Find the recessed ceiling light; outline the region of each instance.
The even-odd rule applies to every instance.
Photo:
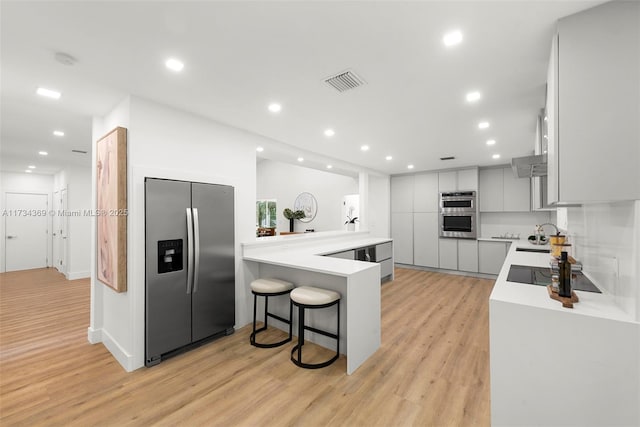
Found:
[[[371,148],[367,145],[363,145],[360,147],[361,151],[367,151]]]
[[[39,151],[38,154],[43,156],[47,156],[48,154],[48,152],[44,151]]]
[[[414,165],[412,164],[410,164],[406,167],[409,169],[413,169],[414,167]]]
[[[481,129],[485,129],[490,127],[490,126],[489,122],[483,121],[478,123],[478,128]]]
[[[388,162],[389,161],[393,159],[393,157],[389,155],[390,156],[386,156],[385,158]]]
[[[493,159],[498,159],[500,158],[500,154],[495,154],[493,155],[492,156]]]
[[[327,169],[331,169],[334,167],[331,165],[327,165],[326,167]]]
[[[34,169],[37,167],[34,165],[29,165],[28,168],[30,169]]]
[[[474,102],[478,101],[481,97],[481,96],[480,92],[476,91],[472,92],[467,93],[466,98],[467,102]]]
[[[303,162],[304,160],[304,158],[302,157],[298,157],[297,160],[299,162]]]
[[[282,107],[281,104],[277,103],[272,103],[268,105],[268,110],[273,113],[277,113],[281,111]]]
[[[177,59],[173,58],[169,58],[165,63],[165,66],[169,69],[175,72],[181,72],[184,67],[184,63]]]
[[[256,149],[257,152],[263,152],[264,150],[264,148],[260,146],[259,145]]]
[[[23,172],[29,173],[32,173],[32,170],[28,169]]]
[[[545,139],[548,139],[548,136],[547,135],[543,135],[544,140]]]
[[[445,34],[443,38],[443,43],[447,46],[453,46],[458,44],[462,42],[463,36],[461,32],[462,31],[456,30]]]
[[[64,132],[59,130],[55,130],[54,132],[53,130],[53,135],[60,137],[64,136],[65,134]]]
[[[58,99],[61,97],[61,93],[57,91],[41,87],[38,87],[36,92],[38,95],[54,99]]]
[[[324,135],[327,137],[331,137],[335,135],[335,131],[332,129],[327,129],[324,131]]]
[[[486,144],[490,146],[496,144],[496,140],[492,139],[490,139],[486,141]]]

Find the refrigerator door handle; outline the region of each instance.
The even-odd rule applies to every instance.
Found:
[[[190,208],[186,208],[187,234],[187,252],[188,256],[187,265],[187,288],[186,290],[187,294],[191,294],[191,290],[193,281],[194,273],[194,252],[192,249],[192,242],[194,241],[192,209]]]
[[[194,251],[194,262],[193,285],[193,293],[196,293],[198,289],[198,284],[200,253],[200,243],[199,228],[198,209],[193,207],[193,219],[194,237],[193,241]]]

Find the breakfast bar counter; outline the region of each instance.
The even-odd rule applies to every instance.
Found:
[[[376,263],[324,256],[340,252],[379,245],[392,244],[392,239],[371,237],[368,232],[334,231],[259,238],[254,241],[243,243],[243,258],[249,268],[249,280],[260,278],[276,278],[289,281],[298,286],[314,286],[339,292],[341,296],[340,314],[341,318],[340,339],[340,350],[345,354],[347,363],[347,374],[351,374],[379,348],[381,340],[380,275],[380,264]],[[323,313],[312,313],[311,321],[319,328],[328,330],[335,329],[335,313],[328,311]],[[318,334],[307,332],[306,338],[324,347],[331,349],[336,348],[333,340]],[[282,300],[269,303],[270,310],[285,312],[289,302]],[[287,326],[274,319],[273,326],[285,330]]]

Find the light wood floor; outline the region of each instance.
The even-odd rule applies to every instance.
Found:
[[[290,345],[272,349],[259,349],[248,345],[249,327],[244,327],[234,334],[164,362],[157,366],[126,373],[101,344],[91,345],[86,341],[89,321],[89,280],[67,281],[52,268],[29,271],[0,274],[0,425],[105,426],[143,425],[300,426],[482,426],[490,424],[488,332],[488,300],[493,284],[491,280],[396,268],[396,279],[382,286],[382,347],[351,376],[346,376],[344,356],[328,368],[317,370],[300,369],[289,361]]]

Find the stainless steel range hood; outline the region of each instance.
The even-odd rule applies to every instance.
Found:
[[[538,177],[547,175],[547,157],[546,153],[541,155],[535,155],[523,157],[512,158],[511,165],[515,176],[519,178],[527,178]]]

